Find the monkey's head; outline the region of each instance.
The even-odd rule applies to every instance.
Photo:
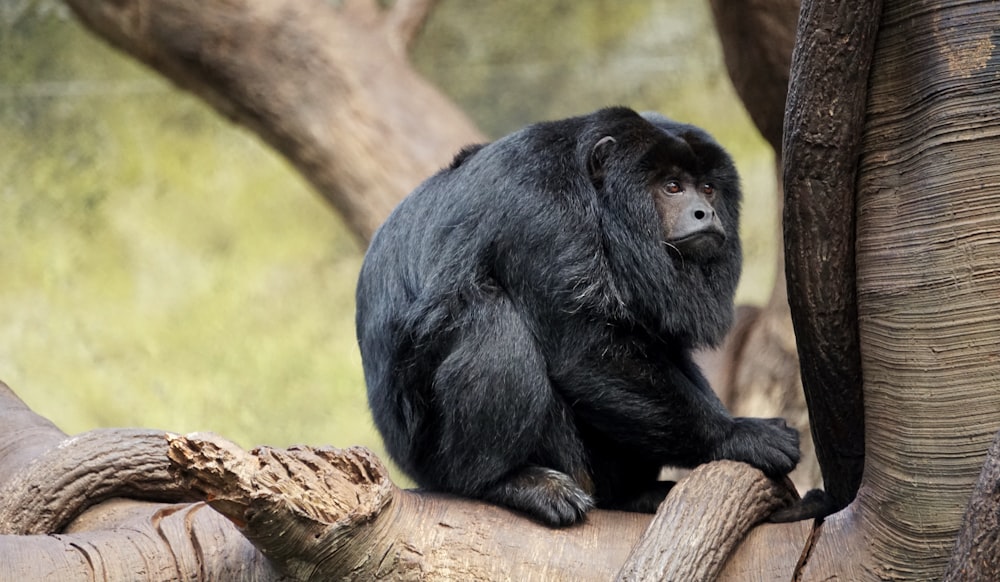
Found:
[[[708,261],[724,253],[728,242],[738,244],[736,232],[740,199],[738,180],[734,166],[728,155],[708,134],[696,127],[675,122],[656,113],[642,113],[642,131],[632,130],[617,138],[609,135],[597,140],[592,150],[591,175],[601,182],[607,177],[607,162],[613,154],[610,149],[624,145],[618,143],[621,138],[637,142],[630,149],[634,152],[639,149],[638,160],[632,160],[644,181],[642,188],[655,209],[660,228],[659,237],[666,249],[680,260],[698,262]]]

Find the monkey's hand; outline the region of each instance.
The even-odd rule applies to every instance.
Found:
[[[780,477],[794,469],[800,459],[799,436],[796,430],[788,426],[785,420],[781,418],[762,419],[756,418],[735,418],[729,437],[719,445],[714,456],[715,460],[726,459],[745,462],[761,470],[770,477]]]

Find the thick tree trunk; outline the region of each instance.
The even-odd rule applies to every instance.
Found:
[[[811,360],[814,370],[803,367],[818,449],[830,451],[827,479],[842,496],[857,474],[852,461],[860,407],[851,396],[858,389],[854,375],[845,375],[854,354],[850,297],[857,297],[858,342],[864,392],[865,464],[856,500],[845,510],[829,518],[818,532],[802,580],[867,579],[929,580],[941,577],[990,442],[1000,425],[1000,357],[1000,267],[1000,112],[995,101],[1000,89],[1000,68],[994,44],[1000,5],[991,1],[914,3],[903,0],[886,0],[872,62],[855,204],[846,199],[826,207],[820,192],[841,198],[853,185],[810,173],[839,162],[826,158],[834,128],[857,118],[827,109],[845,100],[843,78],[854,79],[864,65],[843,69],[819,62],[802,70],[805,82],[838,86],[829,100],[790,110],[786,139],[786,173],[803,175],[786,183],[795,222],[786,223],[786,233],[798,234],[801,248],[814,249],[797,257],[806,317],[800,345],[820,352]],[[835,47],[835,61],[866,42],[848,32],[852,26],[867,28],[878,16],[860,16],[859,7],[834,1],[809,3],[812,23],[801,33],[798,50],[814,52],[821,43]],[[856,296],[850,285],[851,252],[842,247],[853,237],[830,218],[853,208],[856,215]],[[792,158],[789,143],[813,144],[813,156]],[[837,280],[846,280],[842,290],[820,303]],[[796,121],[811,117],[819,124],[814,132]],[[814,77],[823,68],[835,74],[822,80]],[[842,279],[831,268],[834,263],[847,272]]]
[[[432,3],[425,0],[401,0],[385,13],[374,0],[331,3],[320,0],[257,2],[242,0],[166,0],[152,4],[135,0],[66,0],[82,21],[101,37],[207,101],[222,114],[251,129],[285,156],[345,218],[347,225],[366,242],[397,203],[423,179],[444,166],[461,147],[485,139],[461,111],[413,71],[403,51]]]

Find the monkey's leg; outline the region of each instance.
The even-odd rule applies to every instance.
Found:
[[[503,294],[497,293],[468,308],[463,315],[453,349],[438,368],[434,381],[433,397],[437,418],[436,467],[421,472],[442,489],[483,499],[522,511],[549,525],[565,525],[579,521],[592,505],[583,449],[564,404],[559,401],[549,381],[546,364],[532,336],[513,303]]]
[[[485,490],[482,495],[484,499],[521,511],[549,526],[558,527],[570,525],[583,520],[586,512],[594,506],[593,498],[582,489],[579,483],[567,474],[557,470],[535,465],[530,465],[513,472]]]

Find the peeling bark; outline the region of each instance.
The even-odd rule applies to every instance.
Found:
[[[58,580],[68,582],[100,580],[162,581],[182,579],[199,580],[281,580],[281,575],[226,519],[203,504],[168,504],[116,499],[94,504],[109,493],[138,491],[145,497],[158,497],[150,485],[162,484],[165,498],[178,498],[176,484],[162,482],[168,472],[167,443],[164,432],[102,430],[72,439],[47,420],[33,413],[7,386],[0,381],[0,492],[0,580]],[[135,471],[132,465],[133,453],[141,460],[146,473]],[[63,529],[57,529],[68,520],[73,520]],[[49,535],[16,535],[31,532]],[[127,445],[134,440],[135,451]],[[136,482],[122,480],[125,475]],[[99,443],[110,444],[106,450]]]
[[[937,579],[942,575],[977,474],[982,481],[949,572],[957,576],[994,568],[995,455],[983,466],[987,446],[1000,426],[999,360],[1000,244],[1000,72],[994,39],[1000,4],[979,0],[950,5],[886,0],[883,16],[879,0],[849,7],[833,0],[806,1],[795,56],[785,137],[786,217],[789,287],[803,373],[827,487],[846,508],[821,523],[756,526],[734,550],[743,533],[781,497],[740,464],[707,465],[677,485],[652,523],[643,515],[595,511],[581,527],[551,530],[501,508],[467,500],[397,490],[366,451],[304,448],[241,450],[215,436],[136,432],[139,449],[127,447],[127,433],[88,434],[73,440],[28,409],[0,384],[0,525],[4,531],[43,532],[51,535],[0,535],[0,579],[256,580],[354,578],[580,580],[611,578],[629,560],[621,576],[715,576],[724,580]],[[416,82],[391,43],[405,36],[372,1],[349,0],[336,8],[318,2],[276,3],[113,0],[69,3],[93,29],[257,132],[291,159],[365,237],[410,185],[394,175],[426,176],[465,142],[479,139],[475,131],[442,132],[440,96]],[[211,503],[170,504],[110,499],[72,515],[111,494],[157,497],[195,495]],[[694,509],[706,503],[718,513],[704,524]],[[134,453],[141,457],[145,471],[123,471]],[[869,85],[868,65],[876,24],[880,26]],[[360,120],[383,122],[366,129]]]
[[[363,579],[389,578],[404,580],[606,580],[615,574],[650,517],[618,512],[593,512],[582,526],[565,529],[550,529],[497,506],[436,494],[419,494],[396,489],[379,461],[365,449],[336,450],[299,447],[283,450],[260,448],[246,452],[218,437],[198,436],[171,438],[170,453],[187,485],[204,495],[210,505],[230,519],[265,554],[296,580]]]

